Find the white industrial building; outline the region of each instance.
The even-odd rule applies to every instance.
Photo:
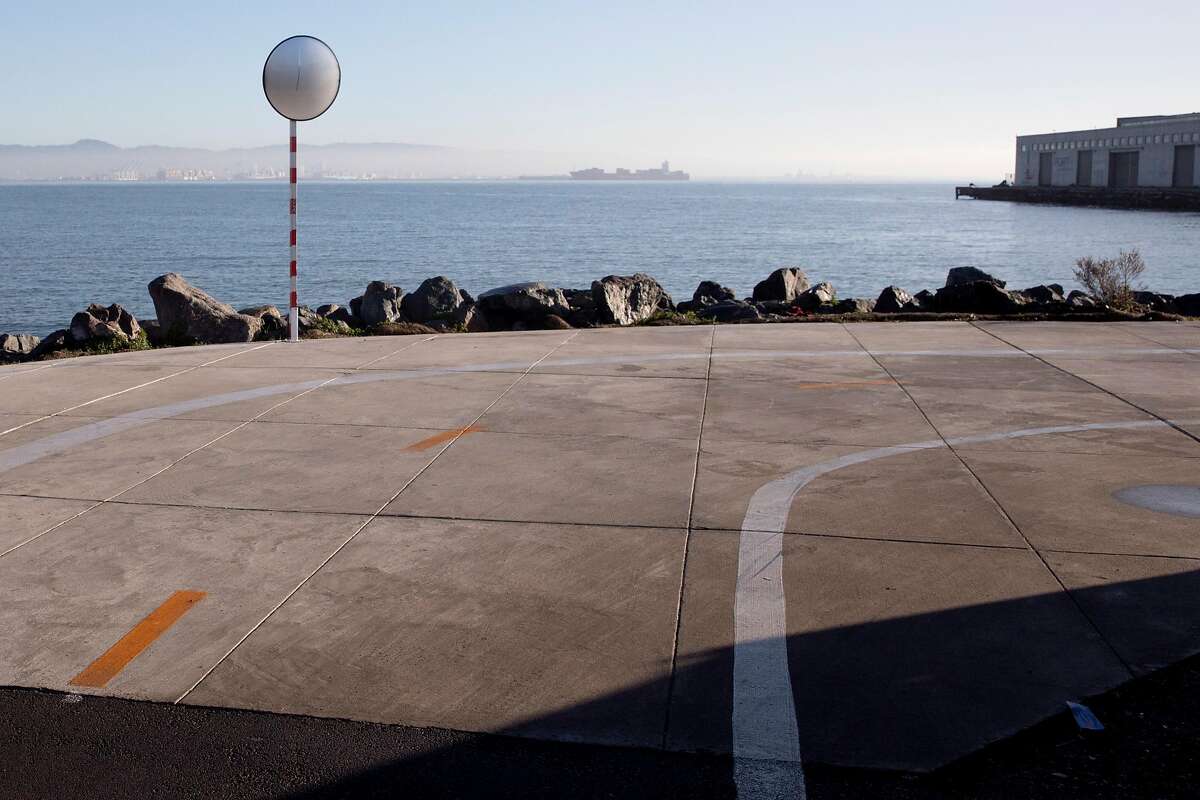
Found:
[[[1136,187],[1194,189],[1200,186],[1200,162],[1196,153],[1200,140],[1200,113],[1177,115],[1119,118],[1114,128],[1020,136],[1016,139],[1016,164],[1014,182],[1016,186],[1132,188]]]

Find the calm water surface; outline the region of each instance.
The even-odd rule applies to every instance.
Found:
[[[874,296],[891,282],[914,291],[941,286],[949,266],[978,265],[1019,287],[1046,282],[1071,283],[1071,265],[1080,255],[1103,255],[1138,246],[1148,261],[1147,284],[1170,293],[1200,292],[1200,215],[1047,207],[954,200],[952,187],[936,185],[831,186],[759,183],[494,183],[311,183],[300,187],[300,298],[305,304],[345,303],[373,279],[384,279],[411,291],[426,277],[445,273],[474,294],[504,283],[538,279],[562,287],[585,287],[606,273],[652,273],[678,300],[687,298],[701,279],[716,279],[744,295],[774,267],[802,265],[812,278],[832,281],[842,296]],[[44,333],[67,325],[72,314],[90,302],[124,304],[140,317],[154,316],[145,285],[156,275],[173,270],[235,307],[264,303],[287,305],[286,184],[134,184],[0,185],[0,332]]]

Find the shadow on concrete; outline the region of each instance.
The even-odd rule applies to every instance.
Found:
[[[1200,659],[1192,659],[1088,701],[1109,730],[1085,737],[1063,711],[1063,701],[1096,695],[1128,677],[1109,644],[1136,670],[1148,670],[1200,651],[1200,569],[1077,591],[1074,598],[1104,633],[1104,641],[1085,625],[1064,594],[1043,595],[808,633],[788,640],[810,797],[1184,797],[1200,779]],[[490,735],[93,697],[69,704],[60,693],[0,689],[0,797],[286,797],[290,798],[627,797],[727,798],[735,796],[729,757],[733,651],[720,647],[681,660],[674,679],[639,685]],[[692,753],[562,742],[612,725],[670,705],[666,743]],[[929,767],[964,756],[952,764],[924,774],[861,768],[910,762]],[[1034,728],[968,756],[971,751],[1032,724]]]

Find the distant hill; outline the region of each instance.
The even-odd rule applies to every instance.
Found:
[[[287,145],[217,150],[150,145],[125,148],[94,139],[81,139],[70,145],[0,145],[0,180],[115,179],[151,179],[164,175],[177,178],[187,174],[224,179],[282,176],[288,165]],[[301,145],[300,163],[307,176],[400,178],[505,177],[532,171],[564,171],[563,159],[539,154],[474,151],[431,145],[400,143],[342,143],[323,145]]]

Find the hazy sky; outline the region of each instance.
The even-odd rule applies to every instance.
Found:
[[[273,143],[287,134],[285,125],[261,95],[261,64],[276,42],[297,32],[320,36],[333,47],[343,66],[342,94],[324,118],[301,125],[304,142],[401,141],[488,149],[610,155],[638,166],[667,158],[698,175],[771,176],[796,172],[993,180],[1012,170],[1012,137],[1018,133],[1106,126],[1117,116],[1200,110],[1195,64],[1200,5],[1166,0],[1143,6],[1094,0],[1090,2],[787,2],[463,2],[354,4],[242,0],[238,3],[7,3],[0,25],[0,143],[47,144],[97,137],[124,146],[148,143],[216,147]]]

